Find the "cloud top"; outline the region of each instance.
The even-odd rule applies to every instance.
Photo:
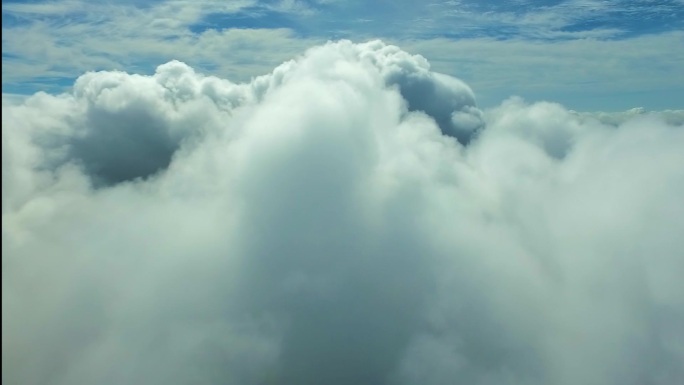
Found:
[[[89,72],[78,79],[70,93],[59,95],[39,93],[21,101],[3,98],[3,247],[3,383],[10,384],[344,384],[441,384],[456,381],[478,384],[672,384],[684,381],[684,327],[682,235],[684,182],[684,132],[678,112],[622,115],[611,119],[579,114],[554,103],[528,103],[513,97],[492,110],[480,111],[470,88],[457,79],[431,71],[427,60],[378,41],[360,44],[343,41],[317,47],[244,85],[198,73],[179,61],[163,64],[150,76],[111,72]]]

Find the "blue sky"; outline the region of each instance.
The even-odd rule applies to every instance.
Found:
[[[378,38],[428,59],[434,70],[461,78],[473,88],[482,107],[492,107],[513,94],[532,101],[551,100],[579,110],[622,110],[634,107],[653,109],[674,109],[683,107],[684,94],[684,0],[655,1],[577,0],[555,1],[396,1],[288,0],[186,1],[106,1],[56,0],[3,2],[2,93],[27,94],[42,90],[55,93],[66,90],[81,73],[93,70],[121,70],[133,73],[152,73],[157,66],[173,59],[184,61],[201,72],[240,82],[271,71],[276,65],[301,53],[309,47],[329,40],[348,39],[357,42]]]

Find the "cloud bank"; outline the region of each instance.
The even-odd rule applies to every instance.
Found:
[[[482,113],[470,88],[455,78],[433,72],[426,60],[377,41],[357,45],[344,40],[317,47],[244,85],[200,74],[179,61],[162,64],[152,76],[112,72],[90,72],[78,78],[70,94],[36,94],[23,101],[3,99],[2,164],[3,384],[352,384],[674,384],[684,381],[684,282],[684,240],[684,168],[684,133],[680,111],[664,114],[627,113],[613,118],[572,112],[554,103],[527,103],[516,97]]]

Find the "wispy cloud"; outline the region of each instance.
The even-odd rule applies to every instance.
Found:
[[[39,5],[13,4],[2,11],[20,18],[23,22],[3,24],[3,86],[34,81],[41,76],[72,78],[80,72],[101,69],[136,69],[151,70],[161,61],[180,58],[201,68],[211,68],[227,76],[242,79],[267,71],[271,67],[304,50],[312,41],[295,39],[293,32],[285,29],[205,29],[196,32],[190,27],[201,22],[205,16],[217,13],[236,13],[255,4],[249,1],[231,2],[214,2],[171,1],[152,5],[148,8],[87,2],[54,3],[47,6]],[[37,14],[49,14],[47,18],[33,17]]]
[[[467,1],[431,3],[428,7],[421,9],[424,13],[411,19],[419,23],[418,27],[408,24],[412,35],[431,33],[436,35],[447,32],[460,37],[483,37],[539,39],[570,39],[588,37],[618,37],[628,33],[639,33],[644,26],[644,21],[649,19],[667,25],[667,22],[683,27],[681,18],[684,14],[684,9],[670,1],[658,2],[608,1],[592,1],[573,0],[550,3],[524,1],[512,2],[483,2]],[[420,23],[421,18],[428,22]],[[668,30],[673,26],[662,28]]]

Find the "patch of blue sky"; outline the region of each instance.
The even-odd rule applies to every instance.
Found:
[[[25,4],[40,4],[45,2],[41,0],[40,0],[15,0],[6,3]],[[6,2],[3,2],[3,9],[4,7],[4,3]]]
[[[3,9],[2,16],[2,26],[6,26],[11,23],[17,23],[19,20],[17,16],[13,14],[4,12],[4,10]]]
[[[234,14],[213,13],[206,16],[198,23],[193,24],[189,26],[190,31],[194,33],[201,33],[209,29],[221,30],[224,29],[262,29],[285,28],[291,29],[297,32],[305,32],[299,23],[294,20],[292,16],[281,12],[269,10],[259,7],[250,7]]]
[[[613,34],[612,38],[625,38],[634,37],[645,34],[665,32],[673,29],[672,26],[664,23],[646,23],[636,26],[632,23],[623,21],[595,20],[583,20],[576,23],[572,23],[558,30],[562,32],[578,32],[599,30],[604,29],[619,31],[621,32]]]
[[[656,33],[683,28],[684,10],[681,4],[673,1],[647,2],[624,2],[536,1],[511,1],[501,2],[453,1],[435,2],[424,5],[400,1],[392,4],[384,2],[376,4],[359,3],[345,4],[345,9],[329,6],[335,16],[322,11],[311,20],[302,20],[297,23],[292,23],[287,27],[305,33],[303,26],[308,26],[306,33],[324,35],[333,30],[347,30],[361,36],[375,35],[379,37],[408,38],[440,37],[451,38],[490,37],[498,39],[517,38],[533,38],[546,40],[561,39],[570,39],[580,35],[571,32],[588,32],[601,30],[622,31],[609,34],[614,38],[632,36],[648,33]]]
[[[431,39],[440,38],[452,40],[475,38],[489,38],[495,40],[506,40],[517,37],[520,33],[520,28],[516,26],[503,24],[492,26],[482,26],[475,24],[465,24],[458,20],[456,20],[451,23],[443,21],[441,26],[434,28],[425,28],[414,33],[410,37],[416,39]]]
[[[621,1],[609,6],[599,9],[593,11],[588,14],[589,17],[602,19],[608,23],[619,23],[623,25],[630,25],[637,29],[644,27],[648,27],[653,24],[659,24],[665,22],[677,21],[681,25],[684,14],[684,6],[681,2],[671,1]]]
[[[66,91],[72,87],[77,77],[47,77],[35,76],[29,81],[2,83],[2,93],[27,95],[37,92],[38,90],[50,93],[61,93]]]
[[[622,37],[684,29],[684,7],[681,2],[671,0],[667,1],[606,1],[598,2],[573,0],[575,1],[518,1],[483,3],[467,1],[457,2],[450,6],[448,2],[432,4],[444,10],[459,9],[461,14],[486,15],[482,20],[490,28],[493,35],[500,35],[499,25],[508,23],[519,26],[518,31],[511,29],[511,37],[521,36],[526,38],[526,28],[533,27],[545,28],[550,32],[555,30],[563,32],[577,32],[599,30],[617,30],[624,31]]]
[[[11,53],[2,52],[2,60],[17,59],[19,58],[19,56]]]

